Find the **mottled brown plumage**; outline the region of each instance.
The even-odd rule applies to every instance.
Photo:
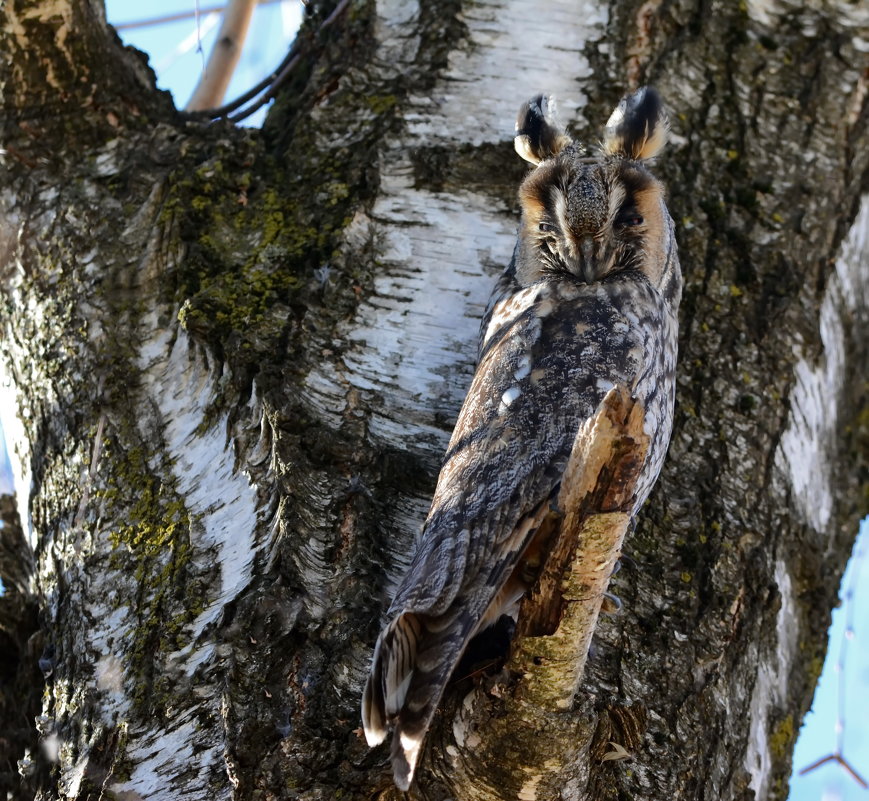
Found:
[[[644,163],[658,153],[666,138],[666,119],[654,90],[642,89],[622,101],[609,121],[600,153],[591,159],[553,122],[551,101],[541,96],[524,105],[517,122],[516,151],[536,165],[519,190],[522,218],[513,261],[498,283],[483,321],[478,366],[450,443],[418,549],[390,607],[387,624],[377,642],[363,701],[363,722],[369,744],[379,743],[394,728],[392,758],[396,785],[406,789],[411,783],[422,741],[453,670],[472,636],[514,606],[526,587],[522,559],[538,532],[558,513],[551,508],[569,455],[583,422],[592,417],[609,389],[620,385],[641,403],[650,446],[638,481],[634,512],[643,504],[660,471],[669,441],[674,400],[678,307],[682,284],[673,229],[661,186]]]

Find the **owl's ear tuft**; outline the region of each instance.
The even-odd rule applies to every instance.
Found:
[[[653,158],[660,153],[666,143],[669,129],[668,119],[660,97],[652,87],[642,87],[635,92],[623,98],[615,109],[607,122],[602,149],[605,155],[638,160],[644,160]]]
[[[554,97],[541,94],[524,103],[519,111],[515,128],[514,147],[517,153],[524,159],[535,165],[558,154],[571,141],[556,120]]]

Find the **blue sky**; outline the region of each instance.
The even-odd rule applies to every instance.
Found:
[[[869,782],[869,568],[866,564],[869,556],[869,524],[866,519],[863,523],[840,587],[841,606],[834,610],[827,657],[816,691],[811,712],[807,715],[794,754],[795,773],[836,750],[838,726],[842,726],[842,752],[849,763],[865,780]],[[839,765],[829,762],[806,776],[792,776],[790,799],[794,801],[866,801],[869,797],[869,790],[864,790]]]
[[[842,744],[844,756],[865,779],[869,780],[869,569],[866,565],[869,542],[869,526],[865,520],[852,557],[845,574],[840,595],[844,603],[834,611],[829,651],[811,711],[807,716],[794,754],[794,773],[836,750],[838,726],[844,725]],[[119,31],[124,41],[150,54],[160,87],[172,92],[179,107],[183,107],[192,92],[215,37],[218,23],[217,15],[201,14],[199,32],[193,19]],[[254,14],[245,50],[225,98],[233,99],[267,75],[281,61],[301,20],[302,6],[298,0],[289,0],[259,7]],[[829,763],[805,776],[792,776],[790,801],[869,801],[869,791],[863,789],[836,764]],[[154,0],[147,4],[122,0],[106,0],[108,21],[118,25],[195,9],[195,0]],[[4,446],[0,455],[0,482],[8,480],[9,468]],[[263,110],[245,124],[261,125]],[[205,0],[199,4],[203,9],[213,3]]]

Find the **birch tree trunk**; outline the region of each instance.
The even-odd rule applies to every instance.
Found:
[[[676,425],[665,471],[625,548],[625,567],[613,581],[625,609],[600,621],[575,707],[556,720],[563,752],[548,762],[485,682],[466,679],[451,687],[424,756],[411,799],[784,799],[792,746],[822,664],[831,606],[867,498],[869,265],[868,19],[865,5],[839,0],[581,2],[357,0],[327,32],[316,34],[331,5],[315,4],[302,35],[302,59],[261,132],[188,120],[176,112],[137,52],[121,47],[98,0],[8,0],[0,10],[1,147],[0,256],[3,394],[17,415],[5,421],[15,475],[15,501],[3,506],[0,617],[0,790],[42,799],[396,799],[383,748],[369,751],[359,733],[359,697],[381,618],[426,513],[440,460],[473,369],[478,323],[492,283],[513,252],[522,164],[512,152],[512,117],[521,102],[539,91],[554,92],[572,129],[593,144],[619,95],[641,83],[655,84],[670,107],[674,142],[657,169],[669,187],[685,276]]]

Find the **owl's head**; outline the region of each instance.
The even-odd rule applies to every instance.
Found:
[[[514,142],[517,153],[536,166],[520,186],[519,197],[522,208],[521,257],[517,266],[517,280],[525,286],[549,273],[570,274],[576,280],[592,284],[624,270],[640,270],[656,287],[661,285],[673,245],[671,224],[661,183],[649,172],[648,163],[663,149],[669,128],[659,95],[647,86],[622,99],[608,120],[599,152],[591,157],[556,124],[552,99],[543,95],[533,98],[520,109]]]

